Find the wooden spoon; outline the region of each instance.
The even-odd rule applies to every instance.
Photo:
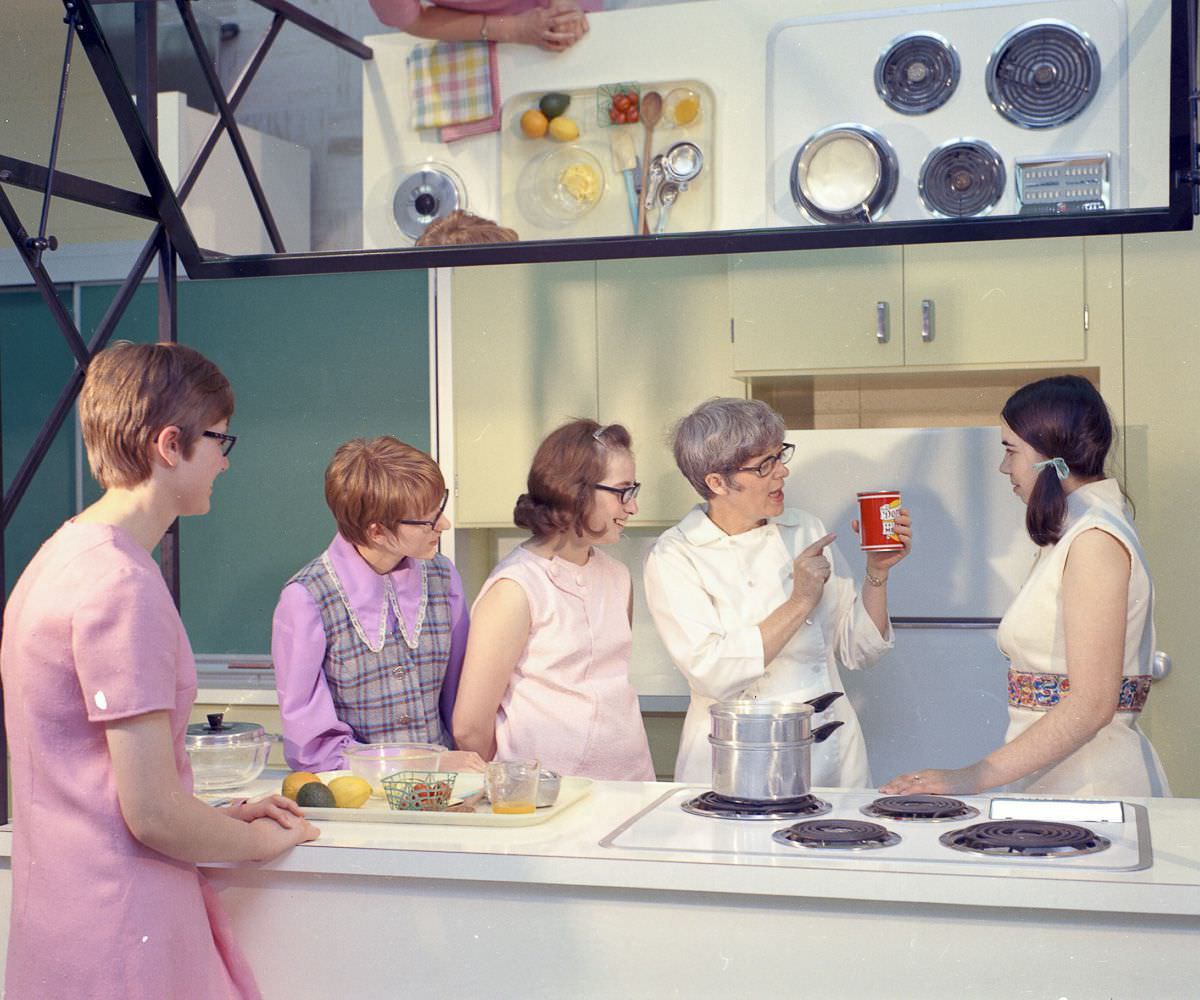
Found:
[[[648,184],[649,166],[652,154],[653,130],[661,118],[662,110],[662,96],[656,91],[650,91],[642,95],[640,103],[639,116],[645,130],[644,149],[642,160],[642,195],[639,204],[637,232],[644,235],[649,234],[646,199]]]

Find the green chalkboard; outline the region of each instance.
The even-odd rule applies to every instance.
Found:
[[[74,359],[39,293],[29,290],[0,292],[0,418],[3,428],[3,480],[6,493],[74,368]],[[75,425],[73,415],[67,418],[4,534],[6,594],[10,592],[21,571],[40,546],[73,512],[74,494]],[[60,300],[71,312],[71,295],[69,289],[60,294]]]
[[[337,445],[352,437],[390,433],[427,451],[430,442],[427,274],[423,270],[330,276],[180,282],[178,300],[178,339],[214,360],[231,380],[237,406],[230,430],[239,436],[229,470],[216,480],[210,514],[182,521],[180,532],[181,602],[184,621],[197,654],[256,654],[269,652],[271,614],[286,578],[325,548],[336,529],[323,499],[323,472]],[[116,335],[124,340],[154,339],[156,326],[155,289],[141,288]],[[85,328],[97,324],[116,290],[108,285],[83,288],[81,311]]]

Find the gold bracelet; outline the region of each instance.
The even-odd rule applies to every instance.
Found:
[[[489,40],[488,31],[488,15],[483,13],[481,24],[479,37],[483,40]]]
[[[887,577],[879,578],[872,576],[868,570],[865,574],[865,579],[866,583],[874,587],[880,587],[885,586],[887,582]]]

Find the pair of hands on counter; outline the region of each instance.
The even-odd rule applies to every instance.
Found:
[[[512,21],[512,37],[505,40],[536,46],[548,51],[565,51],[581,39],[589,30],[587,17],[575,0],[554,0],[547,6],[534,7],[520,14],[503,17]]]

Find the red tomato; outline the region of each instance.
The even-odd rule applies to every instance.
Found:
[[[620,111],[619,112],[614,106],[609,112],[610,122],[616,124],[623,123],[624,117]]]
[[[639,121],[639,112],[637,107],[633,107],[626,113],[625,120],[629,123],[635,123]]]
[[[627,110],[629,105],[627,97],[624,93],[618,93],[612,100],[612,106],[617,110],[622,112]]]

